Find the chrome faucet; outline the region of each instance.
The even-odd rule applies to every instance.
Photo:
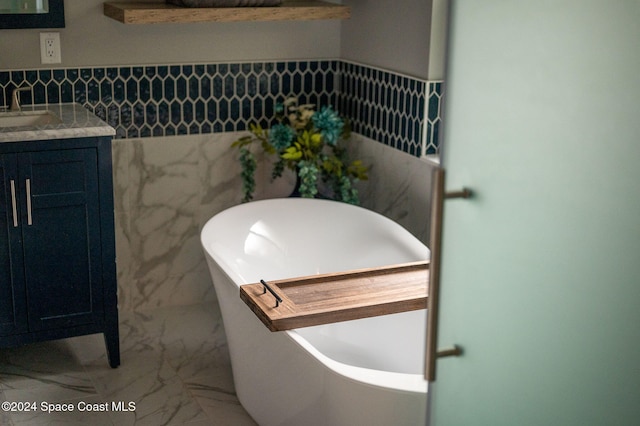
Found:
[[[18,87],[13,90],[11,97],[11,105],[10,110],[13,111],[21,111],[20,92],[32,91],[31,90],[33,89],[29,86],[24,86],[22,87]]]

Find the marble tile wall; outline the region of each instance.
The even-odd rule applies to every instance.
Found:
[[[430,191],[432,176],[432,172],[438,165],[432,161],[418,158],[360,135],[354,135],[350,144],[350,153],[352,157],[361,159],[370,166],[369,181],[359,182],[358,187],[362,206],[391,218],[408,230],[425,244],[429,245],[431,196]]]
[[[120,310],[141,310],[170,305],[183,305],[215,300],[215,296],[200,244],[199,233],[205,222],[216,213],[241,202],[240,166],[236,158],[238,152],[229,146],[244,132],[229,132],[216,134],[115,140],[113,145],[117,264]],[[274,185],[270,184],[266,167],[260,166],[257,173],[256,199],[286,196],[294,186],[294,176],[288,175]]]
[[[221,135],[212,135],[207,137],[197,136],[115,140],[113,147],[114,169],[114,192],[116,203],[116,246],[120,308],[137,310],[152,308],[169,304],[179,305],[192,303],[199,300],[213,300],[215,296],[202,257],[199,241],[199,229],[202,205],[206,206],[205,185],[212,167],[217,161],[224,161],[225,153],[206,153],[208,147],[223,147],[225,143],[206,143],[208,139],[215,139]],[[222,208],[233,203],[224,201],[225,195],[222,190],[216,198]],[[228,157],[227,165],[233,165],[234,161]],[[224,180],[217,184],[224,187]]]
[[[119,297],[120,309],[136,311],[171,305],[183,305],[216,299],[199,240],[200,229],[211,216],[240,202],[241,192],[240,170],[235,151],[229,145],[244,132],[231,132],[218,134],[118,140],[114,142],[114,175],[116,207],[116,231]],[[396,150],[360,135],[353,135],[350,144],[353,154],[371,166],[371,179],[358,184],[363,206],[393,218],[423,241],[428,241],[428,215],[430,200],[428,190],[432,166],[429,162]],[[274,184],[270,184],[269,171],[264,165],[259,165],[256,199],[287,196],[294,187],[294,175],[286,175]]]

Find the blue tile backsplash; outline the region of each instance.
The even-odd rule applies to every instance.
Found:
[[[32,93],[22,93],[22,104],[31,104],[79,102],[116,128],[116,138],[137,138],[239,131],[245,130],[250,122],[257,121],[264,126],[271,123],[276,103],[295,95],[304,103],[333,105],[350,120],[355,132],[415,156],[437,153],[442,83],[422,80],[358,64],[335,60],[299,61],[103,67],[0,71],[0,105],[7,105],[10,91],[26,82],[33,87]]]
[[[360,134],[415,156],[435,154],[437,150],[438,132],[440,125],[440,109],[442,90],[442,82],[429,82],[358,64],[341,62],[338,71],[340,78],[339,110],[346,112],[352,122],[353,130]],[[425,116],[427,125],[425,129]]]

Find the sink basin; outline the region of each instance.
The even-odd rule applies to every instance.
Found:
[[[40,126],[44,125],[57,124],[61,123],[61,119],[51,112],[46,110],[44,111],[31,111],[9,112],[4,112],[0,113],[0,128],[11,127],[17,127]]]

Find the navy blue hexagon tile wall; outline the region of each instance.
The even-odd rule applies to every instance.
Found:
[[[265,127],[273,120],[275,104],[290,96],[297,96],[301,102],[333,106],[350,119],[355,132],[415,156],[437,153],[441,113],[442,83],[422,80],[367,66],[338,60],[300,61],[99,67],[0,71],[0,104],[7,105],[11,89],[26,83],[32,86],[32,93],[23,93],[22,104],[34,104],[80,102],[116,129],[117,138],[135,138],[239,131],[246,130],[251,122],[257,121]]]

